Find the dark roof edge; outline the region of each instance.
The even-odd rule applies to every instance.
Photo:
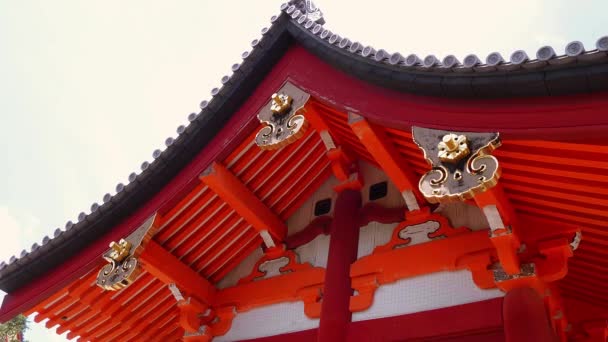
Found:
[[[538,50],[536,59],[531,58],[521,49],[511,55],[510,61],[506,61],[497,53],[493,53],[488,56],[485,63],[474,54],[468,55],[461,64],[452,54],[440,60],[432,54],[422,59],[414,54],[404,57],[399,53],[389,53],[383,49],[376,49],[343,37],[308,19],[306,15],[293,6],[284,6],[283,10],[292,17],[288,28],[292,36],[307,49],[331,65],[362,80],[388,88],[419,95],[473,98],[492,98],[561,95],[590,92],[608,89],[608,36],[601,37],[596,44],[596,49],[586,51],[582,43],[575,41],[566,46],[564,55],[557,55],[554,49],[549,46],[542,47]]]

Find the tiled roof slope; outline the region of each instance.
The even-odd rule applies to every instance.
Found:
[[[213,137],[221,128],[293,42],[297,42],[327,62],[361,79],[387,87],[422,95],[458,97],[490,97],[556,95],[608,89],[608,35],[597,40],[596,49],[587,51],[580,42],[568,43],[563,55],[558,55],[551,46],[540,47],[535,58],[530,58],[523,50],[515,51],[507,62],[499,53],[492,53],[483,61],[473,53],[462,60],[462,64],[453,54],[440,59],[432,55],[421,58],[415,55],[406,56],[354,42],[324,28],[321,13],[313,7],[311,12],[310,1],[299,0],[281,5],[281,15],[271,17],[271,27],[262,29],[262,36],[252,41],[252,49],[241,54],[242,62],[231,65],[232,75],[221,78],[221,85],[211,90],[212,100],[200,102],[201,112],[188,115],[188,125],[177,127],[177,138],[166,138],[164,150],[154,150],[152,162],[142,162],[141,171],[129,174],[127,184],[118,183],[113,194],[104,194],[101,204],[93,203],[88,211],[79,213],[76,222],[68,221],[63,229],[57,228],[52,237],[45,236],[41,242],[0,264],[0,290],[11,292],[65,261],[103,235],[153,196],[155,192],[169,182]]]

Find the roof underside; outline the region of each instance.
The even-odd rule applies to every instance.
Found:
[[[422,61],[412,64],[398,55],[364,47],[329,32],[286,7],[281,15],[272,19],[273,25],[263,32],[263,38],[254,41],[252,51],[243,55],[242,63],[233,65],[233,75],[222,80],[222,87],[212,90],[213,100],[201,103],[201,112],[190,117],[189,126],[178,128],[179,138],[167,140],[167,149],[154,151],[154,162],[143,164],[141,173],[130,174],[127,186],[118,184],[115,195],[106,194],[102,205],[93,204],[89,214],[80,213],[77,223],[68,222],[64,230],[58,228],[53,239],[46,237],[41,245],[36,244],[6,265],[0,266],[0,289],[10,293],[17,291],[86,250],[94,243],[103,239],[130,220],[135,211],[154,200],[160,189],[166,188],[203,149],[216,149],[211,159],[218,157],[279,215],[284,219],[306,198],[305,188],[292,188],[283,184],[294,170],[304,165],[312,168],[304,180],[321,182],[327,165],[318,137],[312,133],[279,152],[262,152],[253,146],[251,137],[219,147],[211,145],[214,138],[251,96],[290,48],[297,44],[347,74],[397,92],[442,97],[475,98],[550,96],[608,90],[608,59],[605,49],[540,60],[529,60],[521,63],[449,65]],[[608,271],[604,250],[608,242],[607,206],[608,178],[604,175],[608,165],[608,155],[605,146],[517,140],[508,140],[496,153],[505,170],[503,179],[511,199],[522,216],[552,224],[584,224],[585,242],[571,262],[573,272],[561,283],[574,296],[608,306],[608,293],[593,291],[589,281],[580,282],[586,275]],[[203,275],[216,281],[260,242],[251,229],[204,187],[199,189],[189,178],[173,187],[171,200],[197,189],[197,195],[190,205],[201,210],[186,223],[175,225],[186,212],[167,216],[167,227],[160,233],[159,241],[198,270]],[[375,163],[347,126],[344,112],[319,102],[317,106],[325,115],[342,142],[354,150],[362,159]],[[419,174],[428,169],[406,129],[387,128],[387,133]],[[48,312],[58,324],[65,313],[89,312],[83,304],[57,301]],[[148,279],[147,290],[133,294],[136,303],[161,290],[159,281]],[[193,224],[203,214],[214,216],[215,228],[203,229]],[[167,324],[173,324],[165,313],[175,310],[164,299],[156,304],[167,306],[158,318]],[[92,321],[79,317],[74,329],[85,332],[91,328]],[[74,274],[82,275],[100,264],[93,262],[74,270]],[[95,287],[83,289],[92,298],[103,297]],[[204,245],[191,246],[185,239],[191,235],[192,240]],[[135,229],[137,222],[130,222],[123,232]],[[237,129],[254,132],[250,123]],[[158,207],[170,208],[172,203],[155,203]],[[135,305],[130,309],[141,310],[149,306]],[[267,99],[259,99],[251,108],[258,106]],[[240,249],[227,248],[237,242]],[[275,171],[275,177],[268,177],[270,169]],[[116,296],[130,296],[127,290]],[[471,130],[480,129],[473,122]],[[109,321],[103,329],[112,327]]]
[[[570,263],[569,275],[558,284],[567,298],[590,303],[608,316],[608,293],[596,290],[603,285],[602,273],[608,270],[608,226],[607,222],[608,202],[604,196],[608,191],[608,177],[602,171],[608,168],[608,153],[603,146],[538,141],[504,140],[503,145],[495,153],[503,167],[501,182],[518,215],[521,225],[532,231],[559,231],[564,227],[577,226],[583,229],[583,241]],[[103,291],[94,284],[98,267],[84,277],[73,282],[39,305],[36,321],[48,319],[47,327],[60,326],[59,333],[70,330],[70,336],[81,336],[82,340],[101,341],[144,341],[149,336],[157,336],[162,340],[179,339],[183,332],[179,325],[175,300],[165,284],[145,272],[133,285],[118,293]],[[154,239],[188,265],[213,282],[217,282],[262,243],[257,232],[201,182],[182,196],[162,216],[161,229]],[[257,127],[222,162],[270,208],[285,221],[329,177],[329,161],[325,154],[325,147],[317,133],[311,130],[297,142],[277,151],[263,151],[253,143]],[[380,168],[347,124],[347,114],[315,100],[312,105],[328,124],[338,144],[354,152],[358,158]],[[391,128],[383,128],[386,134],[419,177],[429,169],[419,149],[414,143],[410,132]]]

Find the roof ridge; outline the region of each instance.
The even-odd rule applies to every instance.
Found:
[[[557,55],[553,47],[547,45],[539,48],[536,53],[536,58],[532,58],[523,50],[517,50],[512,53],[508,61],[498,52],[492,52],[485,58],[485,63],[475,54],[467,54],[461,63],[453,54],[447,55],[441,60],[432,54],[422,58],[415,54],[410,54],[404,57],[400,52],[390,53],[383,49],[378,49],[349,39],[324,28],[321,23],[314,21],[310,14],[300,10],[303,2],[312,3],[308,0],[296,0],[282,5],[281,10],[290,16],[292,21],[296,23],[302,28],[328,44],[338,47],[357,56],[366,58],[373,62],[391,65],[425,72],[485,72],[499,70],[510,71],[518,69],[536,69],[550,65],[560,65],[581,62],[587,62],[608,57],[608,34],[597,39],[595,49],[586,50],[582,42],[578,41],[572,41],[565,46],[563,55]],[[291,3],[300,3],[300,6]]]

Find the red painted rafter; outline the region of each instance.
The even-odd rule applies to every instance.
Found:
[[[371,124],[367,120],[361,116],[353,113],[349,113],[348,122],[350,126],[360,141],[366,148],[402,194],[409,210],[416,210],[420,209],[420,203],[424,203],[423,199],[418,190],[418,183],[417,178],[410,168],[407,161],[402,158],[385,134],[382,129]]]
[[[178,288],[201,301],[209,304],[216,291],[215,287],[211,283],[189,267],[183,263],[176,257],[167,251],[154,241],[150,241],[145,245],[145,249],[139,257],[146,271],[165,284],[175,284]]]
[[[273,212],[249,189],[235,176],[221,164],[214,162],[199,178],[221,198],[226,202],[241,216],[259,232],[267,231],[273,238],[279,241],[283,240],[287,232],[287,228],[284,222]]]

